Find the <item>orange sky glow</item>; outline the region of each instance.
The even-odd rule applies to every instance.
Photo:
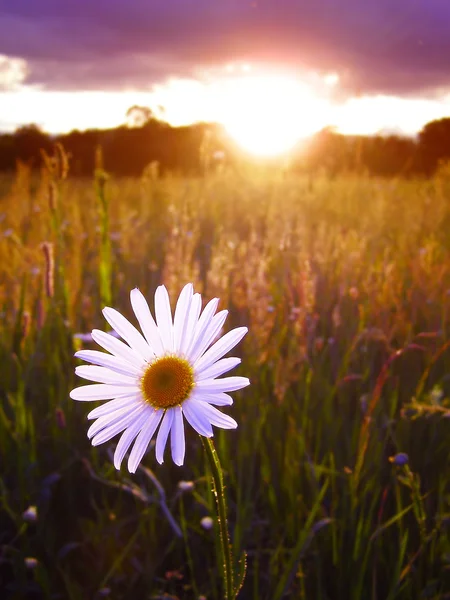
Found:
[[[130,90],[101,92],[97,91],[75,92],[49,91],[21,83],[20,65],[14,64],[14,70],[4,71],[9,78],[17,77],[17,82],[0,95],[0,129],[11,130],[24,123],[36,123],[51,134],[78,129],[113,127],[124,123],[127,110],[133,105],[147,106],[153,109],[156,115],[175,126],[201,121],[221,123],[236,142],[251,153],[264,156],[276,155],[287,151],[299,141],[327,126],[334,126],[338,132],[349,134],[370,134],[390,130],[407,135],[416,134],[426,122],[450,115],[450,93],[446,92],[432,99],[399,97],[384,95],[345,96],[341,93],[340,74],[332,72],[323,74],[312,72],[302,74],[252,65],[247,63],[231,64],[199,74],[195,79],[170,79],[145,91]]]

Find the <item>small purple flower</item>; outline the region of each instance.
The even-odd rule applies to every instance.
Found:
[[[393,464],[397,466],[403,466],[407,465],[409,461],[409,457],[406,453],[400,452],[393,456],[389,457],[389,461]]]

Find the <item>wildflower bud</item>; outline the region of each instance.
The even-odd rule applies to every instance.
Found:
[[[178,489],[183,492],[193,491],[195,485],[194,482],[190,481],[179,481],[178,485]]]
[[[338,381],[338,385],[342,385],[354,382],[360,382],[363,378],[361,375],[357,374],[350,373]]]
[[[74,340],[79,340],[82,342],[91,342],[93,341],[92,334],[90,333],[85,333],[79,332],[81,333],[75,333],[73,336]]]
[[[148,166],[146,169],[146,174],[151,181],[153,181],[157,180],[159,176],[160,166],[159,162],[157,161],[152,161]]]
[[[418,408],[413,407],[409,406],[402,409],[400,414],[402,418],[413,418],[419,415],[420,410],[419,412]]]
[[[166,571],[165,576],[166,579],[169,580],[181,580],[183,579],[183,575],[177,570],[173,570],[171,571]]]
[[[390,457],[389,456],[389,461],[393,464],[397,466],[403,466],[407,465],[409,461],[409,456],[405,453],[402,452]]]
[[[60,142],[55,143],[55,153],[57,154],[58,160],[59,171],[58,175],[61,180],[65,179],[67,177],[69,170],[69,156]]]
[[[369,401],[369,395],[367,394],[363,394],[360,398],[360,405],[362,413],[364,414],[367,412]]]
[[[48,174],[53,175],[54,173],[54,161],[52,157],[43,149],[40,150],[41,157],[45,166],[45,168],[48,173]]]
[[[24,311],[22,318],[22,339],[26,339],[28,336],[30,330],[31,320],[31,316],[29,312],[28,311]]]
[[[96,170],[102,171],[104,167],[103,158],[103,153],[101,145],[97,145],[95,152],[95,166]]]
[[[431,391],[429,396],[430,398],[430,402],[435,405],[439,405],[444,396],[444,393],[442,389],[441,389],[437,386],[435,386]]]
[[[58,407],[55,411],[55,417],[57,425],[60,430],[65,429],[66,425],[65,413],[62,409]]]
[[[33,557],[26,557],[24,560],[26,568],[31,569],[29,570],[34,570],[38,565],[39,564],[37,559]]]
[[[49,242],[44,242],[41,246],[43,251],[46,263],[46,275],[45,279],[46,285],[46,292],[48,297],[52,298],[54,294],[54,273],[55,269],[54,262],[54,253],[53,244]]]
[[[334,519],[328,518],[323,518],[315,523],[312,527],[312,531],[315,535],[318,532],[324,527],[330,524],[333,520]]]
[[[39,296],[37,300],[36,315],[36,326],[38,331],[39,331],[43,328],[45,320],[45,313],[42,300]]]
[[[340,327],[342,323],[342,319],[339,305],[337,304],[336,304],[332,312],[332,320],[333,324],[336,329]]]
[[[29,523],[33,523],[37,521],[37,510],[36,506],[30,506],[22,513],[22,517],[25,522]]]
[[[57,208],[57,187],[55,181],[51,180],[49,183],[48,188],[48,199],[49,205],[51,212],[55,212]]]
[[[211,517],[207,516],[206,516],[201,519],[200,523],[203,529],[207,530],[211,530],[213,526],[213,520]]]
[[[315,350],[319,352],[323,349],[324,345],[325,342],[323,337],[317,337],[314,342],[315,348]]]

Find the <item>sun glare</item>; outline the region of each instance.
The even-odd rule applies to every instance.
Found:
[[[328,121],[330,106],[326,96],[320,96],[312,84],[303,82],[292,75],[271,73],[254,73],[250,65],[245,64],[238,69],[235,65],[227,65],[223,72],[204,75],[203,81],[174,79],[163,86],[157,86],[155,94],[155,102],[164,105],[173,125],[192,121],[216,122],[222,124],[232,139],[247,152],[261,156],[274,156],[288,152],[302,139],[321,129]]]
[[[314,96],[312,89],[287,76],[259,76],[246,75],[225,81],[219,88],[216,99],[219,120],[233,139],[244,149],[251,153],[262,156],[272,156],[288,152],[300,140],[315,132],[323,124],[325,107],[324,101]]]

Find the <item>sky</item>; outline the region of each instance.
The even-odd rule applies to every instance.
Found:
[[[174,125],[215,118],[238,130],[254,114],[253,133],[258,129],[256,120],[298,119],[297,134],[331,124],[344,133],[374,133],[381,130],[414,134],[429,120],[450,115],[450,0],[28,0],[0,0],[0,130],[11,130],[21,124],[35,122],[50,132],[113,126],[124,122],[127,109],[134,104],[149,106]]]

